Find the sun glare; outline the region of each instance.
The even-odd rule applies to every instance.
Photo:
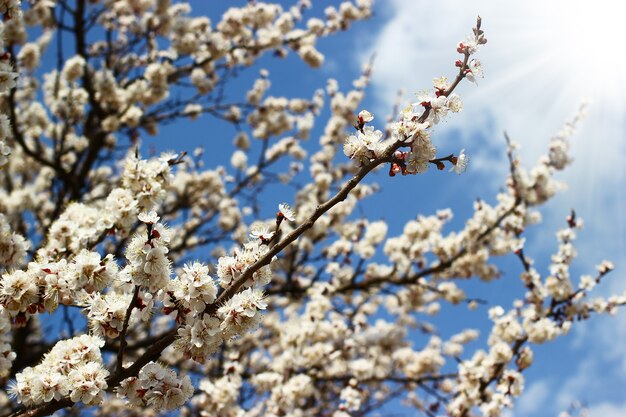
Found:
[[[580,96],[590,97],[595,103],[598,99],[609,100],[612,105],[625,105],[626,81],[623,77],[626,64],[626,25],[624,21],[626,17],[626,2],[618,1],[575,1],[563,2],[542,2],[541,6],[551,9],[545,11],[546,20],[543,44],[550,63],[570,85],[578,90]]]

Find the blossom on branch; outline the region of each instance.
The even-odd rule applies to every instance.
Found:
[[[610,314],[626,303],[626,296],[589,297],[615,267],[607,261],[578,279],[571,271],[582,221],[573,210],[567,215],[546,271],[537,267],[526,231],[542,220],[537,207],[551,199],[561,187],[553,176],[571,163],[569,140],[582,113],[564,126],[550,141],[546,154],[529,170],[519,161],[515,143],[506,136],[509,173],[495,198],[476,199],[466,219],[453,222],[451,209],[416,214],[373,177],[380,166],[419,199],[438,197],[415,190],[410,174],[464,172],[470,159],[463,149],[457,156],[435,127],[464,109],[459,91],[484,73],[476,54],[487,41],[478,18],[470,36],[456,45],[457,60],[448,64],[453,76],[437,76],[407,104],[400,99],[387,122],[361,107],[372,75],[372,62],[364,65],[349,87],[333,79],[305,96],[279,95],[271,73],[258,65],[291,55],[313,69],[326,62],[321,41],[372,15],[372,0],[341,1],[317,11],[310,0],[297,0],[288,6],[258,1],[227,7],[221,16],[197,16],[191,2],[143,1],[30,1],[0,0],[0,50],[0,65],[0,233],[0,376],[11,396],[0,396],[0,415],[43,416],[74,406],[72,413],[94,405],[96,415],[158,414],[229,416],[345,416],[375,413],[392,400],[422,414],[467,417],[478,412],[497,417],[523,394],[527,369],[535,364],[534,351],[595,314]],[[505,276],[519,280],[521,290],[512,303],[495,304],[461,281],[478,280],[488,283],[505,275],[495,257],[508,257],[521,262]],[[491,319],[484,335],[463,325],[444,338],[436,320],[451,307],[466,307]],[[175,123],[201,122],[212,120],[203,145],[190,150]],[[380,192],[395,222],[409,219],[399,228],[383,219],[367,219],[363,202]],[[280,194],[282,202],[268,212],[268,189]],[[464,177],[446,175],[446,181],[464,181]],[[160,132],[174,140],[163,145]],[[219,165],[207,166],[216,154]]]

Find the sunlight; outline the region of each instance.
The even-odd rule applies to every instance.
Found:
[[[587,116],[571,146],[575,163],[565,176],[580,192],[564,194],[561,205],[553,211],[557,217],[574,205],[582,215],[586,213],[613,219],[612,222],[594,222],[595,233],[605,239],[610,238],[619,257],[626,252],[626,214],[626,198],[616,192],[626,180],[623,156],[626,152],[626,78],[622,75],[626,64],[626,26],[622,21],[626,13],[626,2],[603,0],[588,1],[568,0],[509,2],[485,0],[470,2],[440,2],[392,0],[395,15],[362,52],[361,61],[366,61],[373,52],[377,53],[374,81],[376,99],[380,102],[379,112],[387,111],[393,104],[394,91],[405,85],[417,89],[430,81],[425,74],[441,72],[441,64],[449,61],[453,55],[443,54],[442,50],[462,37],[464,32],[443,29],[459,28],[480,13],[489,42],[479,56],[485,68],[485,77],[475,86],[459,90],[466,108],[447,126],[450,136],[440,135],[441,147],[450,146],[445,139],[461,148],[472,149],[472,170],[488,173],[487,178],[498,178],[495,174],[507,169],[506,161],[497,159],[502,147],[501,131],[505,130],[521,144],[520,155],[528,164],[544,153],[546,142],[558,128],[558,121],[566,120],[584,102],[590,103]],[[590,247],[586,256],[599,255],[600,248]],[[444,28],[441,21],[431,16],[445,16]],[[500,187],[494,180],[490,187]]]
[[[623,20],[626,15],[626,2],[606,2],[572,1],[565,4],[561,3],[557,9],[547,15],[559,17],[551,20],[552,25],[546,25],[551,32],[550,37],[554,42],[548,52],[554,55],[553,64],[562,70],[565,78],[580,89],[581,95],[601,98],[610,102],[606,104],[623,106],[626,83],[621,79],[626,63],[626,52],[624,43],[626,39],[626,27]],[[558,3],[554,2],[549,6],[555,8]]]

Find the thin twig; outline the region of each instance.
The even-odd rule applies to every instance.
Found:
[[[141,286],[136,285],[134,291],[131,301],[127,309],[122,328],[119,338],[120,342],[119,350],[117,358],[117,371],[119,372],[123,367],[123,362],[125,349],[127,345],[126,336],[132,311],[135,307],[137,303],[140,287]]]

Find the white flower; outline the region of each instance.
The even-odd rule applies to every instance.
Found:
[[[484,77],[484,73],[482,65],[479,59],[473,59],[469,62],[468,67],[469,67],[466,74],[466,78],[471,82],[476,83],[476,77],[482,78]]]
[[[347,137],[343,147],[344,154],[351,159],[360,159],[361,153],[366,149],[362,146],[362,142],[356,135],[351,135]]]
[[[102,260],[98,252],[93,252],[83,249],[73,260],[68,270],[71,276],[79,287],[84,289],[88,292],[101,291],[112,281],[117,271],[117,265],[110,254]]]
[[[139,220],[147,224],[154,224],[158,222],[160,218],[155,211],[151,211],[149,212],[141,212],[138,217]]]
[[[0,60],[0,93],[7,91],[15,87],[17,84],[18,73],[14,72],[9,62],[3,59],[4,60]]]
[[[607,260],[603,260],[600,264],[596,266],[597,270],[602,274],[606,274],[607,273],[615,268],[613,263]]]
[[[542,318],[536,321],[528,320],[524,321],[524,327],[526,331],[529,341],[536,344],[540,344],[554,339],[559,334],[559,329],[555,322],[547,318]]]
[[[11,153],[11,148],[8,146],[6,144],[3,140],[0,140],[0,168],[8,162],[8,157]]]
[[[130,300],[130,295],[124,295],[113,292],[109,292],[104,295],[100,294],[93,296],[87,303],[85,310],[89,319],[89,324],[91,333],[97,336],[114,338],[118,336],[122,329],[127,310]]]
[[[4,114],[0,114],[0,141],[1,141],[12,135],[11,123],[10,122],[9,118]],[[7,152],[3,150],[2,146],[0,146],[0,153],[4,153]]]
[[[85,65],[85,61],[83,57],[79,55],[73,57],[66,60],[63,70],[63,73],[68,81],[76,81],[78,78],[83,76]]]
[[[203,109],[201,105],[195,103],[191,103],[186,105],[183,111],[184,114],[188,116],[191,120],[195,120],[202,113],[202,109]]]
[[[457,174],[461,174],[461,173],[465,172],[466,169],[469,162],[469,156],[465,153],[465,149],[462,149],[458,157],[456,158],[456,162],[453,161],[454,166],[450,169],[450,172],[454,170]]]
[[[138,378],[129,378],[123,381],[117,391],[119,397],[127,397],[130,404],[143,407],[150,406],[157,411],[167,410],[168,411],[180,407],[190,398],[194,391],[189,375],[179,379],[174,371],[154,362],[150,362],[143,367],[139,373]]]
[[[289,221],[295,221],[295,212],[291,209],[289,205],[285,203],[281,203],[280,205],[279,203],[279,215],[280,215]]]
[[[438,89],[438,90],[445,91],[449,88],[450,85],[448,81],[447,77],[443,76],[436,78],[433,79],[433,83],[434,87]]]
[[[478,44],[474,35],[469,35],[464,41],[459,43],[459,48],[461,48],[467,51],[470,55],[475,53],[478,52]]]
[[[245,170],[247,166],[248,162],[248,158],[245,152],[241,150],[237,150],[232,154],[231,159],[231,165],[236,169],[241,170]]]
[[[367,126],[363,128],[363,131],[358,131],[357,135],[351,135],[346,139],[343,150],[345,155],[361,164],[366,163],[371,159],[381,154],[384,150],[384,144],[380,141],[383,136],[382,132],[373,128],[372,126]]]
[[[0,280],[0,301],[9,313],[14,316],[21,312],[25,312],[29,306],[37,302],[39,298],[37,282],[32,275],[24,271],[16,270],[14,272],[2,275],[2,280]]]
[[[239,293],[238,293],[225,303],[218,311],[218,315],[222,320],[221,327],[224,332],[225,336],[232,336],[244,333],[246,331],[255,327],[260,323],[261,317],[259,311],[266,309],[267,304],[264,300],[263,291],[249,288]]]
[[[350,386],[346,386],[340,393],[340,398],[343,402],[342,406],[343,405],[347,410],[357,412],[361,406],[363,399],[363,393],[360,391]]]
[[[165,378],[166,374],[166,369],[157,363],[153,362],[150,362],[143,367],[140,371],[138,375],[139,378],[142,382],[141,386],[148,387],[157,383],[161,380]]]
[[[89,362],[68,373],[68,377],[71,382],[72,390],[69,398],[75,403],[81,401],[87,405],[94,405],[103,402],[104,391],[107,387],[106,377],[110,374],[100,363],[94,362]]]
[[[267,245],[261,245],[259,241],[252,241],[245,244],[242,249],[236,249],[233,256],[223,256],[218,259],[217,274],[220,279],[219,282],[223,288],[230,286],[232,282],[240,277],[249,266],[253,264],[265,254],[267,250]],[[261,286],[270,282],[272,278],[272,273],[269,265],[265,265],[256,271],[244,284],[247,287],[255,285]]]
[[[371,122],[374,118],[374,117],[369,111],[365,110],[361,110],[359,113],[358,117],[360,122],[362,123],[366,123]]]
[[[268,225],[264,224],[259,224],[261,225],[256,225],[252,227],[249,234],[250,238],[255,239],[259,239],[262,241],[267,241],[271,240],[275,233],[274,231],[270,231]]]
[[[48,373],[38,373],[38,378],[33,378],[33,386],[31,395],[36,402],[49,402],[54,399],[59,400],[64,397],[69,393],[70,386],[66,378],[56,372],[50,372]]]
[[[432,144],[428,136],[419,136],[411,143],[411,152],[406,156],[407,172],[411,174],[423,173],[427,171],[429,165],[429,161],[436,157],[436,149]]]
[[[171,152],[163,152],[159,155],[158,160],[163,163],[168,164],[172,161],[176,161],[179,157],[178,153],[173,152],[169,151]]]
[[[173,293],[176,299],[187,307],[197,312],[203,311],[207,305],[213,303],[216,297],[217,291],[216,284],[209,274],[209,267],[198,262],[193,263],[184,265],[182,273],[176,278],[172,282]]]
[[[436,98],[435,98],[430,101],[431,109],[428,118],[434,124],[438,123],[447,115],[449,110],[448,103],[448,98],[442,95]]]
[[[454,94],[450,94],[452,95],[448,96],[448,100],[447,105],[450,110],[455,113],[460,112],[463,108],[463,103],[461,99],[458,95]]]
[[[184,357],[188,358],[200,363],[204,363],[209,355],[217,351],[222,342],[221,327],[221,322],[218,318],[206,315],[201,319],[195,319],[192,324],[187,324],[178,330],[179,337],[175,343],[176,347],[183,351]]]
[[[154,275],[161,275],[165,271],[169,269],[169,261],[166,256],[167,252],[167,248],[163,247],[155,247],[148,250],[147,255],[146,253],[145,263],[143,267],[143,271],[147,274]]]

